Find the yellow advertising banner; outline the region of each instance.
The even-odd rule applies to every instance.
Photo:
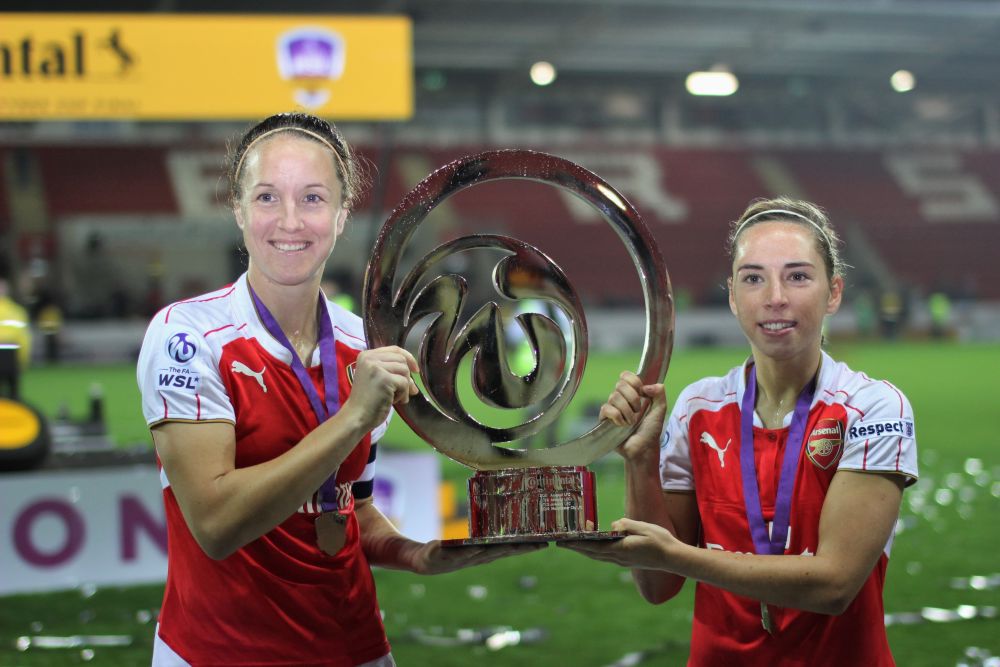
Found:
[[[279,111],[305,110],[327,118],[358,120],[402,120],[413,115],[412,26],[408,16],[363,16],[100,14],[0,14],[0,120],[91,119],[203,120],[259,118]]]

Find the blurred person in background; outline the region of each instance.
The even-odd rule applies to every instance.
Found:
[[[58,300],[50,289],[46,288],[40,291],[34,307],[36,325],[43,342],[44,356],[46,363],[51,364],[58,363],[61,357],[61,334],[64,322],[62,311]]]
[[[537,545],[443,549],[438,541],[420,543],[403,537],[371,502],[378,439],[384,434],[393,404],[405,402],[418,391],[411,377],[417,363],[406,350],[396,347],[366,349],[361,319],[325,298],[320,287],[324,269],[362,185],[351,150],[334,126],[312,115],[278,114],[259,122],[242,137],[229,159],[231,205],[249,257],[248,270],[230,287],[167,306],[155,316],[146,334],[137,369],[143,407],[161,465],[168,530],[168,578],[154,646],[153,665],[213,664],[218,665],[269,664],[346,667],[394,665],[380,616],[370,564],[428,574],[445,572],[536,549]]]
[[[853,307],[855,315],[858,335],[863,339],[871,339],[875,334],[877,326],[877,315],[874,301],[868,289],[862,289],[855,297],[853,301]]]
[[[722,377],[707,377],[681,391],[664,430],[667,407],[663,384],[644,386],[634,374],[625,371],[600,415],[620,425],[639,423],[636,432],[618,449],[626,460],[626,517],[611,526],[628,534],[617,542],[578,542],[565,545],[591,557],[630,567],[642,596],[657,604],[674,597],[688,577],[697,581],[690,656],[690,665],[894,665],[885,632],[882,590],[904,487],[917,479],[917,458],[911,406],[897,387],[848,368],[821,350],[822,322],[840,307],[844,287],[837,235],[820,208],[803,201],[781,198],[754,202],[734,224],[730,236],[731,272],[728,284],[730,306],[751,346],[751,358]]]
[[[351,291],[348,291],[349,280],[345,276],[333,274],[331,274],[324,278],[321,284],[322,290],[324,294],[329,300],[346,310],[352,312],[356,312],[357,305]]]
[[[901,332],[905,313],[904,299],[900,291],[894,288],[888,288],[881,295],[879,305],[879,315],[882,333],[884,339],[893,340],[898,338]]]
[[[70,315],[87,319],[122,318],[130,314],[130,299],[113,252],[109,252],[105,238],[99,231],[91,231],[84,241],[82,252],[78,253],[75,261],[71,268],[73,282],[79,286],[86,285],[86,290],[76,290],[74,300],[70,305]]]
[[[9,279],[0,275],[0,381],[3,393],[0,395],[15,400],[19,399],[19,375],[28,366],[31,356],[31,334],[29,318],[27,310],[12,298]]]
[[[931,322],[931,334],[934,339],[941,339],[947,337],[950,333],[952,322],[951,323],[952,315],[951,301],[949,297],[944,291],[939,290],[932,293],[928,298],[928,306]]]

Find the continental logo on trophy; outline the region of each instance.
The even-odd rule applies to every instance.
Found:
[[[569,191],[597,209],[623,242],[639,277],[645,304],[645,341],[636,372],[645,383],[661,382],[668,368],[673,340],[673,304],[668,273],[655,243],[634,207],[599,176],[568,160],[535,151],[503,150],[482,153],[453,161],[429,175],[404,197],[380,230],[365,276],[363,313],[366,333],[370,346],[400,345],[422,332],[417,353],[421,392],[396,409],[401,417],[423,439],[440,452],[476,471],[469,480],[470,538],[444,541],[446,545],[598,539],[614,539],[620,535],[598,528],[595,475],[586,467],[628,438],[632,429],[603,422],[573,440],[542,449],[520,447],[529,438],[554,423],[571,401],[581,383],[588,354],[587,324],[581,301],[561,268],[541,250],[510,236],[487,234],[464,236],[442,244],[416,261],[404,274],[401,260],[423,221],[433,209],[450,196],[484,182],[506,179],[528,179]],[[534,357],[531,370],[522,375],[512,370],[504,333],[506,305],[530,300],[547,304],[546,313],[526,312],[515,316]],[[469,371],[474,395],[487,406],[525,415],[522,423],[505,428],[482,423],[467,412],[458,393],[460,367]],[[492,285],[473,285],[452,270],[454,254],[486,250],[500,258],[492,268]],[[469,316],[460,321],[473,291],[495,294]],[[616,378],[606,379],[610,391]]]

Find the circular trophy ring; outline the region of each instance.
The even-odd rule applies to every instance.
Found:
[[[466,288],[462,279],[453,276],[436,278],[417,293],[416,269],[397,284],[397,274],[404,250],[425,217],[445,199],[469,187],[492,180],[523,179],[554,185],[570,192],[597,208],[625,245],[637,271],[643,293],[646,319],[644,346],[637,374],[645,385],[661,382],[669,366],[674,330],[674,309],[669,277],[655,241],[633,206],[599,176],[568,160],[540,152],[523,150],[496,150],[457,159],[430,174],[406,195],[380,229],[365,275],[363,294],[364,327],[370,347],[397,345],[403,348],[412,325],[430,314],[438,319],[456,317]],[[454,326],[443,335],[425,334],[420,366],[425,391],[394,407],[407,424],[439,452],[478,470],[548,466],[586,466],[623,442],[636,427],[619,427],[605,420],[577,439],[544,449],[522,449],[498,446],[494,442],[510,442],[525,432],[518,429],[496,429],[482,425],[455,410],[458,404],[452,383],[457,367]],[[504,250],[513,264],[553,287],[545,295],[570,312],[580,304],[557,266],[535,248],[514,239],[489,235],[465,237],[440,247],[418,263],[417,269],[424,270],[449,251],[488,246]],[[546,385],[544,392],[560,410],[567,404],[580,381],[586,356],[586,331],[581,312],[573,319],[575,336],[583,333],[561,385],[554,387],[539,377],[527,378]],[[494,396],[478,395],[486,401],[506,407],[535,393],[511,397],[518,392],[501,390]],[[465,327],[457,333],[467,353],[483,342]],[[433,337],[438,348],[448,341],[452,350],[436,357],[426,351]],[[441,363],[449,366],[444,383],[433,379]],[[544,338],[546,326],[536,320],[535,333]],[[433,402],[426,394],[441,389]],[[501,270],[502,261],[494,271],[494,281]],[[513,290],[512,298],[522,295]]]

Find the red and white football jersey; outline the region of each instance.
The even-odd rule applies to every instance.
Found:
[[[820,515],[828,488],[838,469],[901,474],[911,483],[917,479],[917,458],[912,409],[904,395],[893,385],[856,372],[824,353],[806,428],[805,442],[797,468],[785,554],[814,555],[818,547]],[[845,665],[893,666],[885,631],[882,592],[892,540],[891,535],[879,560],[850,607],[839,617],[770,605],[775,634],[768,634],[762,627],[760,602],[704,583],[697,583],[689,665],[756,665],[795,664],[838,667]],[[665,491],[696,492],[701,524],[701,547],[737,552],[755,553],[745,506],[740,461],[740,407],[746,380],[746,366],[739,366],[723,377],[706,378],[689,386],[678,396],[661,441],[661,482]],[[783,429],[766,429],[755,413],[753,446],[763,515],[768,525],[773,518],[776,492],[792,414],[787,415]]]
[[[189,531],[165,474],[161,471],[168,531],[168,573],[153,664],[274,665],[314,665],[350,667],[384,656],[389,650],[376,600],[373,577],[360,544],[357,516],[349,514],[345,546],[333,557],[318,549],[314,524],[319,510],[316,496],[285,522],[220,562],[206,556]],[[144,339],[137,370],[144,415],[150,427],[169,421],[234,423],[236,434],[235,466],[247,467],[273,459],[294,446],[319,424],[309,401],[290,365],[292,354],[267,332],[256,313],[244,275],[232,286],[166,307],[153,318]],[[359,443],[337,471],[337,494],[341,507],[351,507],[351,497],[371,496],[376,440],[385,432],[385,422]],[[327,303],[334,329],[340,401],[350,395],[354,361],[365,346],[361,319],[332,303]],[[321,398],[325,396],[318,350],[307,369]]]

